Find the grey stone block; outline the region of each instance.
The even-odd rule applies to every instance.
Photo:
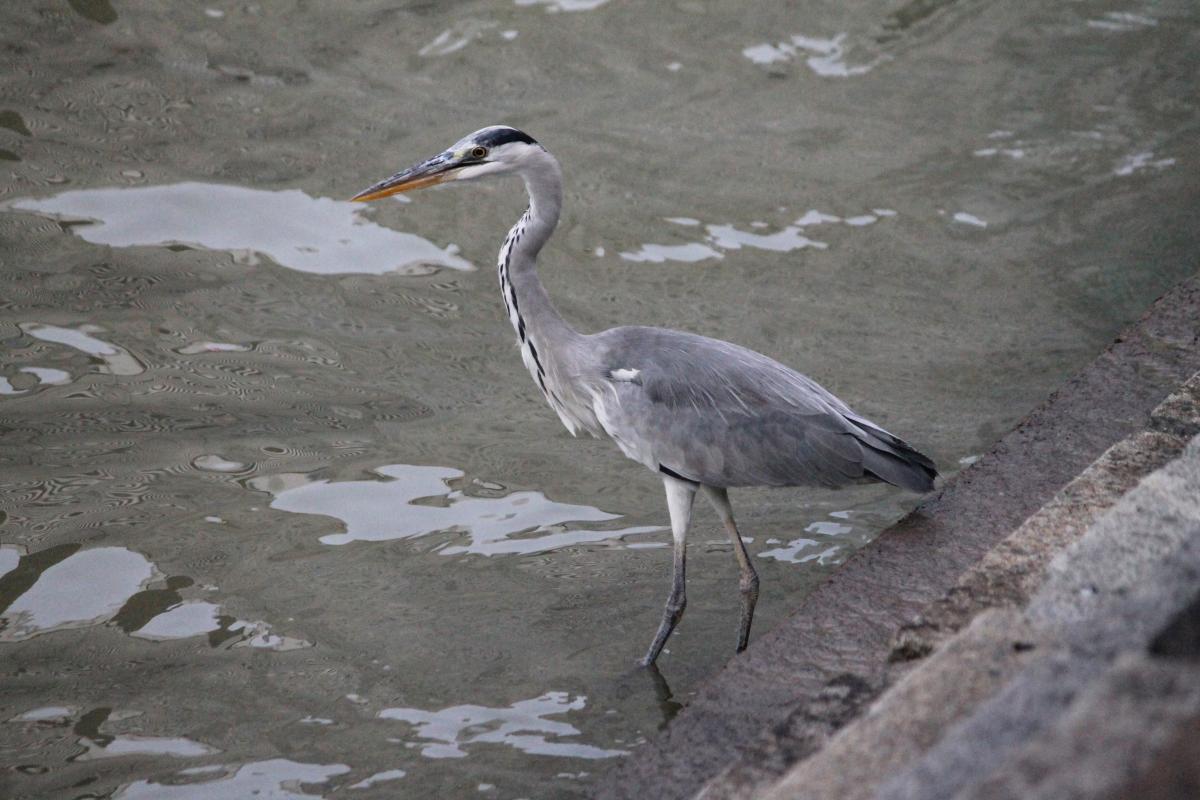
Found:
[[[1185,443],[1171,434],[1143,431],[1116,444],[960,577],[954,587],[924,610],[918,618],[897,632],[891,656],[893,663],[921,657],[932,651],[938,643],[962,628],[976,613],[991,607],[1024,605],[1033,591],[1043,582],[1048,561],[1059,551],[1082,536],[1089,526],[1148,474],[1179,455]]]
[[[1046,582],[1032,598],[1023,616],[1031,628],[1062,643],[1062,650],[1051,657],[1031,664],[963,721],[952,726],[925,756],[884,785],[876,797],[888,800],[934,800],[941,798],[988,796],[978,787],[985,776],[1004,773],[1029,741],[1045,734],[1085,696],[1119,656],[1144,653],[1152,642],[1191,602],[1200,583],[1200,436],[1189,444],[1180,458],[1145,479],[1090,529],[1082,539],[1058,555],[1048,567]],[[1059,769],[1075,769],[1068,762]]]
[[[1197,373],[1162,402],[1151,415],[1152,425],[1155,429],[1183,438],[1189,438],[1200,434],[1200,373]]]
[[[983,611],[963,633],[950,639],[918,669],[910,671],[859,718],[832,737],[825,747],[790,771],[777,785],[757,796],[767,800],[790,800],[794,798],[826,798],[830,800],[866,800],[874,795],[881,781],[916,759],[941,739],[943,732],[1033,662],[1049,658],[1056,651],[1057,643],[1031,629],[1017,610]]]
[[[1152,785],[1156,780],[1155,771],[1171,760],[1171,750],[1188,737],[1200,716],[1200,675],[1193,665],[1170,659],[1154,659],[1141,654],[1130,654],[1082,693],[1067,713],[1044,733],[1024,745],[1017,756],[991,776],[959,795],[959,800],[1088,800],[1126,793],[1148,778]],[[1188,800],[1200,794],[1180,794],[1167,785],[1165,797]],[[1200,758],[1190,764],[1193,776],[1200,770]],[[1129,795],[1145,799],[1143,793]]]

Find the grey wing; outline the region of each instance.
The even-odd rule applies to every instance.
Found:
[[[626,454],[652,468],[712,486],[805,485],[836,487],[863,481],[880,480],[916,491],[928,491],[937,472],[932,462],[898,438],[860,416],[811,379],[767,357],[729,343],[675,331],[652,328],[620,328],[597,335],[604,389],[595,393],[597,415],[605,429]]]

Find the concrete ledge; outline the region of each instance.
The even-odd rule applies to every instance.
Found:
[[[1086,800],[1106,796],[1122,796],[1144,800],[1152,796],[1175,799],[1200,797],[1200,700],[1200,690],[1195,665],[1130,655],[1080,698],[1066,718],[1045,735],[1030,743],[1009,769],[982,782],[968,797],[1070,800]],[[1171,777],[1172,773],[1190,774],[1190,789]]]
[[[1184,439],[1188,439],[1200,434],[1200,418],[1195,411],[1200,405],[1200,374],[1196,374],[1176,391],[1171,393],[1153,412],[1151,422],[1154,429]]]
[[[770,800],[799,797],[862,800],[874,797],[882,781],[921,756],[941,739],[945,731],[1033,662],[1045,660],[1056,651],[1056,642],[1030,627],[1015,611],[988,611],[978,616],[966,630],[952,639],[917,670],[911,671],[851,724],[837,733],[822,749],[790,770],[775,786],[753,795]]]
[[[1043,572],[1051,557],[1078,538],[1143,477],[1169,462],[1181,453],[1185,442],[1172,434],[1144,431],[1117,443],[960,577],[952,588],[897,633],[889,659],[895,663],[922,657],[933,651],[939,641],[959,630],[976,614],[985,609],[1000,606],[1023,606],[1044,578]],[[1178,404],[1178,412],[1195,416],[1200,403]]]
[[[1144,479],[1078,541],[1058,555],[1046,569],[1046,579],[1014,625],[1028,627],[1030,639],[1052,642],[1049,654],[1031,661],[982,702],[962,707],[963,720],[946,727],[936,744],[869,795],[880,800],[936,800],[940,798],[1024,798],[1099,797],[1110,793],[1151,762],[1170,732],[1200,712],[1200,673],[1188,659],[1154,657],[1151,646],[1190,607],[1200,581],[1200,440],[1198,436],[1178,459]],[[805,763],[785,780],[794,787],[801,784]],[[808,790],[770,796],[813,796]]]
[[[741,797],[773,781],[791,765],[814,752],[885,687],[897,632],[957,583],[959,577],[1112,445],[1151,426],[1151,412],[1200,368],[1200,349],[1196,321],[1200,316],[1200,281],[1193,277],[1172,289],[1086,369],[1072,379],[972,466],[902,521],[858,553],[806,598],[792,619],[760,638],[704,687],[665,732],[633,753],[600,781],[596,795],[602,798],[688,798],[721,773],[705,790],[705,797]]]

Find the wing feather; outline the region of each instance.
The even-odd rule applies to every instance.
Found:
[[[598,377],[604,388],[594,392],[599,420],[627,454],[654,469],[666,469],[695,481],[717,486],[774,485],[815,485],[835,487],[861,481],[880,480],[917,491],[928,491],[937,472],[932,462],[899,438],[857,414],[816,382],[761,354],[724,342],[671,330],[652,328],[617,328],[595,336],[602,362]],[[637,381],[617,380],[614,375],[626,376],[636,371]]]

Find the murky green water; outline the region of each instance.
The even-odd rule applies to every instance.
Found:
[[[587,331],[622,323],[664,324],[735,340],[795,365],[934,456],[948,474],[968,463],[1196,263],[1198,14],[1189,2],[1005,4],[960,1],[777,4],[555,0],[479,3],[151,3],[43,0],[0,9],[0,428],[3,432],[0,545],[0,795],[19,797],[190,798],[317,795],[498,798],[583,796],[596,775],[660,726],[732,654],[737,570],[714,517],[702,508],[693,533],[688,612],[656,677],[632,667],[653,632],[667,588],[669,562],[659,481],[605,443],[570,439],[520,366],[490,266],[503,234],[524,206],[519,183],[461,187],[364,210],[342,200],[377,179],[491,122],[520,125],[560,156],[568,179],[566,214],[542,271],[564,314]],[[915,501],[880,487],[842,493],[743,491],[734,497],[764,584],[757,631],[769,629],[839,562]]]

